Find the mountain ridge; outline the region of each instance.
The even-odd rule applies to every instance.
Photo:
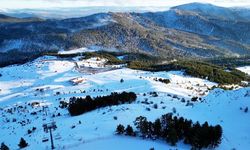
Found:
[[[250,38],[246,38],[250,36],[250,22],[247,20],[225,20],[215,16],[212,18],[205,13],[197,11],[184,10],[184,7],[195,5],[192,4],[174,7],[167,11],[162,12],[132,13],[119,13],[113,12],[96,14],[84,17],[58,20],[28,21],[16,22],[18,21],[8,22],[0,22],[0,53],[7,53],[10,51],[18,51],[30,53],[35,53],[52,51],[67,50],[84,47],[97,46],[105,48],[103,49],[113,48],[125,52],[140,53],[144,53],[164,58],[186,58],[184,57],[197,58],[230,57],[250,55]],[[226,11],[231,10],[230,8],[218,8]],[[208,5],[214,9],[218,9],[215,5]],[[198,4],[203,6],[207,4]]]

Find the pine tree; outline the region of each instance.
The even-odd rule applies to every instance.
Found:
[[[190,145],[191,144],[193,148],[200,148],[201,146],[201,141],[200,143],[201,139],[201,126],[199,122],[196,122],[194,125],[192,131],[191,129],[192,133],[192,136],[191,141]]]
[[[138,116],[134,122],[134,126],[135,125],[137,129],[139,129],[143,137],[146,137],[148,133],[148,122],[146,117],[140,116],[139,117]]]
[[[175,146],[178,141],[178,136],[175,128],[170,126],[169,129],[167,139],[166,138],[167,142],[168,142],[173,146]]]
[[[200,133],[199,137],[200,147],[205,147],[206,149],[209,145],[211,140],[211,133],[210,128],[208,124],[208,122],[206,122],[201,126]]]
[[[154,134],[156,137],[160,137],[161,135],[161,124],[160,119],[156,119],[153,125],[154,133]]]
[[[196,150],[204,148],[214,148],[218,146],[220,144],[222,135],[222,128],[220,125],[212,126],[208,124],[208,121],[201,125],[199,122],[194,123],[190,120],[185,119],[182,117],[179,118],[176,116],[173,117],[172,114],[165,114],[159,119],[155,120],[155,122],[147,121],[147,118],[142,116],[136,118],[135,122],[134,120],[134,125],[135,125],[139,132],[143,137],[156,139],[154,138],[159,137],[162,139],[164,139],[169,143],[174,146],[180,140],[184,140],[185,145],[186,144],[190,144],[191,145],[193,150]],[[132,127],[128,125],[125,131],[126,135],[132,136],[136,134],[135,133]],[[117,134],[119,130],[123,131],[124,128],[123,128],[119,126],[117,128]]]
[[[88,95],[84,98],[88,101],[92,101],[93,100],[90,95]]]
[[[28,143],[22,138],[21,137],[19,144],[17,145],[21,148],[24,148],[28,146]]]
[[[130,136],[134,136],[135,134],[132,127],[129,125],[128,125],[126,129],[126,135]]]
[[[118,134],[123,134],[125,130],[125,127],[123,125],[119,124],[117,127],[116,132]]]
[[[212,147],[214,147],[218,146],[221,142],[222,133],[222,131],[223,133],[222,128],[220,125],[216,125],[213,129],[213,134],[214,136],[212,140],[212,145],[211,143]]]
[[[3,143],[1,143],[1,145],[0,150],[9,150],[9,147]]]
[[[247,106],[244,110],[245,114],[246,113],[248,112],[248,108]]]
[[[148,122],[147,123],[147,130],[148,128],[147,133],[147,138],[153,138],[154,140],[154,125],[153,127],[154,124],[150,121]]]

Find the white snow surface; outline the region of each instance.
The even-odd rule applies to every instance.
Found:
[[[58,52],[58,54],[74,54],[88,52],[94,52],[100,50],[98,49],[92,48],[92,49],[84,47],[76,49],[65,51],[63,50]]]
[[[62,50],[57,53],[59,54],[75,54],[87,52],[95,52],[103,50],[104,51],[116,52],[119,51],[118,49],[114,48],[107,48],[99,46],[91,46],[89,47],[85,47],[74,49],[64,51],[66,50]]]
[[[77,59],[69,60],[63,60],[55,57],[45,56],[37,59],[32,62],[21,65],[16,65],[0,68],[1,77],[0,78],[0,132],[1,142],[5,142],[11,149],[18,149],[18,143],[22,136],[30,145],[25,149],[50,149],[50,141],[46,142],[42,142],[43,139],[49,138],[49,134],[44,132],[42,125],[52,121],[56,122],[57,128],[53,133],[54,137],[54,141],[56,149],[86,149],[90,150],[103,149],[117,150],[134,149],[140,150],[149,149],[153,147],[157,150],[168,149],[176,149],[183,150],[190,149],[190,146],[180,142],[174,147],[169,145],[163,141],[155,141],[132,137],[120,136],[114,135],[117,124],[132,125],[135,118],[141,115],[145,116],[152,121],[164,114],[171,112],[174,107],[177,111],[177,115],[203,123],[206,121],[213,125],[220,124],[223,129],[223,136],[222,143],[215,149],[222,150],[233,149],[244,150],[250,147],[250,118],[250,113],[245,113],[241,108],[250,107],[250,88],[241,88],[236,90],[226,91],[219,89],[215,89],[209,92],[208,88],[218,84],[205,80],[184,75],[182,71],[158,72],[154,72],[141,71],[124,68],[93,74],[86,74],[78,72],[75,67]],[[137,95],[137,99],[135,103],[102,108],[75,117],[71,117],[66,109],[58,108],[60,100],[64,100],[68,101],[70,97],[75,96],[79,97],[89,95],[93,97],[101,95],[107,95],[114,91],[118,92],[125,91],[134,91]],[[181,98],[188,100],[195,96],[201,97],[202,102],[195,102],[193,106],[186,106],[186,103],[181,102]],[[68,80],[79,77],[87,79],[84,83],[73,86]],[[154,80],[154,78],[161,78],[170,79],[171,83],[167,84]],[[91,58],[88,64],[94,65],[99,61],[95,58]],[[33,127],[38,128],[32,133],[27,135],[27,130]],[[152,104],[147,105],[140,102],[147,98]],[[158,97],[153,97],[148,93],[155,91],[158,93]],[[28,104],[40,101],[40,105],[33,106]],[[41,106],[48,106],[47,115]],[[14,111],[11,113],[7,112],[11,107]],[[157,109],[152,108],[154,104],[158,105]],[[60,116],[51,117],[58,114],[60,112]],[[119,81],[124,78],[123,84]],[[36,115],[32,115],[31,112],[36,112]],[[145,109],[150,107],[151,111]],[[118,119],[114,120],[115,115]],[[146,96],[142,95],[146,92]]]
[[[238,67],[237,69],[243,72],[248,74],[249,76],[250,74],[250,66],[246,66],[242,67]]]
[[[81,61],[79,61],[77,62],[78,66],[88,67],[97,68],[103,68],[105,67],[105,63],[109,60],[97,57],[93,57],[89,59],[84,59]]]

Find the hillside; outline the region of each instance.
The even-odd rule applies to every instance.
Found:
[[[236,10],[232,8],[227,8],[219,7],[209,4],[192,3],[189,4],[178,6],[172,8],[168,11],[155,13],[146,13],[142,15],[150,20],[152,20],[158,25],[168,28],[172,28],[183,31],[195,33],[201,35],[216,37],[220,39],[225,39],[231,41],[239,42],[245,44],[249,44],[249,39],[247,38],[249,35],[249,17],[240,17],[241,12]],[[219,45],[223,47],[222,43]],[[250,12],[248,9],[248,15]],[[213,45],[218,45],[217,43]],[[243,13],[246,14],[246,12]]]
[[[250,146],[250,110],[250,8],[223,7],[204,3],[189,3],[169,8],[157,7],[138,7],[149,3],[142,1],[134,2],[134,7],[116,3],[105,1],[105,6],[96,6],[100,1],[59,1],[38,0],[20,4],[20,9],[0,9],[0,150],[77,150],[82,149],[93,150],[247,150]],[[154,12],[144,12],[150,9]],[[21,9],[26,5],[30,7]],[[15,7],[19,6],[16,1]],[[221,3],[217,1],[212,4]],[[38,4],[37,8],[32,8]]]
[[[43,19],[32,17],[26,18],[22,18],[12,17],[2,14],[0,14],[0,23],[14,23],[29,22],[36,22],[43,21]]]
[[[1,18],[7,18],[5,22],[0,23],[0,51],[5,59],[1,59],[1,63],[4,64],[9,61],[16,61],[7,53],[19,51],[29,54],[37,54],[49,51],[69,50],[84,47],[99,47],[103,49],[112,49],[116,51],[140,53],[148,54],[164,58],[204,58],[245,56],[250,54],[249,39],[250,32],[249,27],[249,21],[247,15],[248,9],[243,9],[225,8],[204,4],[191,3],[186,5],[174,7],[169,10],[164,12],[146,13],[102,13],[80,18],[72,18],[60,20],[26,21],[19,21],[20,19],[5,16]],[[209,10],[213,10],[212,14],[208,15]],[[236,20],[233,18],[239,18]]]
[[[218,84],[210,81],[185,75],[184,71],[168,71],[152,72],[129,69],[121,65],[112,65],[106,64],[108,60],[104,58],[92,57],[88,58],[74,57],[62,58],[51,56],[43,56],[33,61],[22,65],[16,65],[0,68],[0,105],[1,103],[0,114],[1,142],[3,142],[11,149],[18,149],[18,144],[21,137],[25,139],[28,144],[27,149],[50,149],[50,144],[49,133],[44,132],[43,125],[54,121],[57,127],[53,133],[54,141],[56,149],[118,149],[148,149],[152,148],[159,149],[190,149],[191,146],[180,141],[176,146],[171,146],[163,140],[155,140],[145,139],[138,137],[120,136],[115,134],[117,124],[131,125],[134,127],[133,122],[136,117],[143,115],[152,121],[164,114],[171,113],[175,116],[180,116],[190,119],[194,122],[198,121],[202,124],[206,121],[212,125],[218,124],[222,126],[223,132],[222,141],[216,149],[220,150],[229,149],[244,149],[249,146],[249,135],[247,131],[249,130],[249,112],[244,110],[250,107],[248,101],[250,88],[239,87],[233,90],[223,90],[219,88],[215,88]],[[66,103],[73,97],[84,97],[88,95],[92,97],[103,96],[109,95],[112,92],[123,92],[121,91],[135,92],[137,97],[135,102],[116,105],[97,109],[74,117],[70,116],[69,111],[62,104]],[[164,83],[156,79],[169,79],[170,83]],[[245,72],[250,71],[246,68],[238,68]],[[78,84],[73,84],[75,80],[82,81]],[[193,97],[198,97],[195,101]]]
[[[181,9],[181,10],[197,12],[197,13],[212,19],[215,18],[219,18],[223,20],[240,21],[250,21],[249,16],[250,18],[249,10],[244,8],[228,8],[217,6],[207,3],[208,4],[202,3],[188,3],[190,4],[185,4],[173,7],[171,8],[174,9]]]

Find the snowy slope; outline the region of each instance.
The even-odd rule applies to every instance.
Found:
[[[59,51],[58,54],[75,54],[88,52],[92,52],[101,51],[101,50],[103,51],[116,52],[120,50],[113,48],[107,48],[99,46],[91,46],[89,47],[84,47],[76,49],[68,50],[67,51],[63,50]]]
[[[238,67],[237,69],[243,72],[248,74],[249,76],[250,74],[250,66],[246,66],[242,67]]]
[[[88,62],[92,68],[99,68],[96,64],[101,63],[99,59],[93,58],[87,60],[79,61],[79,59],[59,59],[55,57],[45,56],[23,65],[15,65],[3,68],[0,68],[1,77],[0,78],[0,113],[1,117],[0,124],[0,142],[4,142],[12,149],[18,149],[17,145],[22,136],[30,145],[25,149],[50,149],[50,143],[41,140],[49,138],[49,133],[44,133],[42,125],[51,121],[55,121],[58,128],[53,132],[56,149],[87,149],[91,150],[100,149],[149,149],[153,147],[160,150],[174,148],[183,149],[190,149],[190,147],[180,142],[175,148],[162,141],[154,141],[113,135],[118,124],[133,124],[134,119],[138,116],[142,115],[153,121],[155,119],[168,112],[172,112],[175,107],[177,111],[177,115],[203,123],[207,121],[211,124],[218,124],[222,125],[223,131],[223,139],[221,144],[217,149],[223,150],[235,148],[244,150],[245,148],[250,147],[249,124],[250,113],[245,113],[240,108],[250,107],[249,99],[250,97],[250,88],[243,88],[231,91],[225,91],[220,89],[216,89],[209,91],[208,89],[217,84],[205,80],[184,75],[182,71],[159,72],[155,73],[144,71],[140,71],[124,68],[92,74],[78,72],[76,64]],[[58,108],[60,100],[67,100],[73,96],[83,96],[90,95],[94,97],[100,95],[107,95],[114,91],[118,92],[123,91],[132,91],[136,93],[138,98],[135,103],[103,108],[75,117],[71,117],[66,109]],[[86,78],[86,82],[74,86],[68,81],[78,77]],[[202,102],[197,102],[190,106],[186,106],[188,100],[194,96],[201,97]],[[170,84],[166,84],[153,80],[156,78],[164,78],[172,80]],[[36,127],[35,133],[27,134],[27,130],[33,127]],[[149,93],[155,91],[158,93],[158,97],[153,97]],[[140,103],[147,99],[150,103],[149,105]],[[39,102],[39,105],[27,105],[35,102]],[[157,109],[153,108],[154,103],[158,105]],[[42,106],[48,106],[45,112]],[[119,81],[124,78],[123,84]],[[150,107],[150,111],[145,109]],[[116,115],[117,120],[113,119]],[[142,95],[146,92],[146,96]],[[181,99],[185,99],[184,103]]]
[[[75,49],[68,51],[66,51],[62,50],[64,51],[59,51],[58,54],[74,54],[86,52],[93,52],[98,51],[94,49],[90,49],[83,47],[84,48]]]

